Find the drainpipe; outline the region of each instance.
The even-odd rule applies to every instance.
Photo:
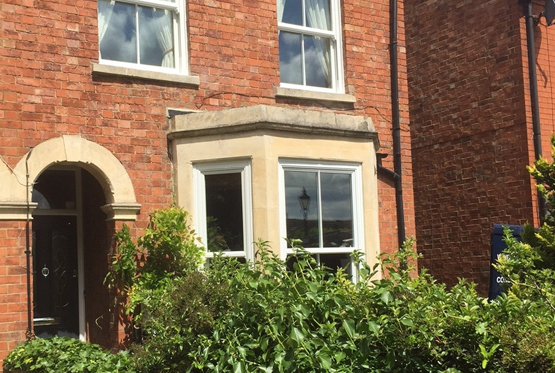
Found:
[[[536,160],[540,158],[542,153],[541,140],[541,133],[539,111],[538,88],[536,70],[536,63],[535,44],[534,29],[536,21],[533,15],[532,0],[527,0],[526,9],[526,29],[527,41],[528,63],[530,86],[531,108],[532,113],[533,135],[533,140],[535,156]],[[540,225],[543,222],[547,212],[545,201],[542,194],[538,192],[537,194]]]
[[[26,336],[27,340],[34,339],[34,334],[32,328],[32,311],[31,288],[31,260],[30,237],[30,210],[29,189],[30,185],[29,180],[29,174],[28,161],[33,149],[32,147],[27,154],[25,161],[26,175],[26,248],[25,253],[26,257],[27,297],[27,321],[28,325],[27,327]]]
[[[394,170],[392,171],[378,164],[378,170],[394,181],[395,185],[395,193],[397,221],[398,243],[401,249],[406,237],[403,201],[402,178],[401,140],[400,131],[399,86],[398,79],[398,43],[397,32],[398,24],[397,20],[398,16],[398,7],[397,0],[390,0],[390,58],[391,80],[392,123],[393,157],[394,166]]]

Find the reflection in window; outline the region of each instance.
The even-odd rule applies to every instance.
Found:
[[[334,83],[338,76],[333,66],[341,66],[338,56],[338,44],[341,40],[340,29],[339,25],[334,25],[332,15],[339,12],[339,6],[337,1],[323,0],[278,0],[278,16],[280,63],[280,74],[282,83],[302,86],[341,90],[340,84]]]
[[[76,209],[76,180],[75,171],[71,170],[46,170],[38,177],[33,186],[32,197],[32,201],[38,204],[37,209]]]
[[[284,248],[286,254],[294,254],[290,240],[294,240],[314,257],[318,263],[333,269],[343,268],[346,273],[353,274],[355,270],[350,255],[354,250],[363,250],[362,243],[362,232],[359,228],[362,218],[360,206],[362,198],[360,194],[361,187],[360,172],[360,165],[352,164],[335,164],[288,161],[281,161],[281,165],[283,181],[283,196],[282,205],[285,209],[284,230],[288,243]]]
[[[206,246],[209,252],[206,256],[211,257],[213,252],[222,252],[224,256],[231,256],[239,258],[252,259],[253,254],[251,185],[250,172],[250,163],[246,161],[199,164],[194,168],[195,180],[195,223],[198,235]]]
[[[342,173],[302,171],[284,171],[285,185],[287,238],[301,239],[303,247],[308,248],[339,247],[353,247],[353,220],[351,175]],[[301,198],[305,190],[311,201],[307,209],[302,207]]]
[[[171,1],[155,0],[160,3],[156,8],[149,6],[140,5],[141,1],[137,0],[133,2],[117,2],[106,0],[98,0],[98,16],[100,55],[101,59],[120,62],[169,68],[176,68],[176,56],[174,44],[175,35],[174,26],[176,6],[175,2]]]
[[[324,266],[332,270],[332,272],[336,272],[338,269],[342,269],[346,274],[352,277],[354,273],[353,270],[352,262],[350,253],[341,253],[337,254],[312,254],[312,256],[318,265]],[[297,255],[289,255],[286,261],[286,265],[289,270],[293,270],[295,262],[297,261]]]
[[[209,251],[243,251],[244,247],[242,206],[243,204],[242,198],[241,173],[232,173],[230,174],[217,174],[205,176],[207,229],[207,247]]]

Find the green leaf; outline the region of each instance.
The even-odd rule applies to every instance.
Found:
[[[414,325],[413,320],[407,317],[402,317],[404,318],[401,318],[400,322],[404,325],[409,327],[413,327]]]
[[[291,330],[290,337],[291,339],[299,344],[301,344],[305,337],[303,333],[296,327],[293,327],[292,332]]]
[[[393,299],[393,297],[389,291],[386,291],[382,293],[380,298],[386,305],[390,303]]]
[[[246,373],[246,368],[244,363],[242,362],[235,362],[233,368],[233,373]]]
[[[320,362],[320,364],[323,369],[328,370],[331,368],[332,364],[332,360],[330,356],[326,353],[319,353],[318,356],[318,358]]]
[[[379,335],[380,329],[379,323],[378,325],[377,323],[370,321],[367,322],[368,328],[368,329],[376,335],[376,336]]]
[[[350,338],[353,339],[355,335],[355,324],[354,320],[350,319],[345,319],[342,321],[342,325],[345,330]]]

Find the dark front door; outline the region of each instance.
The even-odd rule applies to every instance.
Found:
[[[75,338],[79,338],[79,309],[77,259],[77,220],[75,216],[35,216],[33,222],[34,245],[33,249],[34,261],[34,332],[38,337],[67,336]]]

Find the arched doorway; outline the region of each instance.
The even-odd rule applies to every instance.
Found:
[[[109,347],[114,325],[114,317],[110,313],[110,295],[103,284],[103,279],[108,269],[108,260],[110,245],[108,233],[113,223],[106,222],[106,216],[101,209],[106,203],[102,187],[96,178],[86,170],[76,166],[62,164],[50,167],[40,174],[34,183],[32,197],[37,206],[33,214],[33,267],[34,289],[33,296],[34,334],[40,337],[59,336],[68,336],[101,344]]]
[[[118,342],[118,319],[111,300],[103,283],[110,259],[110,249],[116,221],[135,221],[141,208],[136,199],[133,185],[125,167],[109,150],[98,144],[75,135],[64,135],[39,144],[22,158],[13,169],[0,164],[0,220],[29,222],[33,218],[34,237],[32,241],[34,258],[29,270],[35,274],[27,277],[28,284],[35,292],[29,292],[27,299],[27,331],[48,335],[68,335],[109,347]],[[51,284],[33,284],[40,279],[50,279]],[[25,254],[30,253],[25,245]]]

